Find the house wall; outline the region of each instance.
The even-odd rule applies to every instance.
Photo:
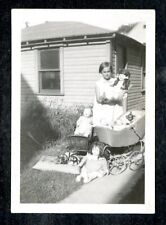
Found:
[[[103,44],[90,45],[82,46],[74,46],[64,47],[62,52],[63,56],[63,72],[63,96],[58,96],[40,95],[38,92],[38,81],[37,58],[37,50],[27,51],[22,51],[22,59],[21,66],[22,75],[21,96],[22,94],[21,106],[22,112],[31,101],[36,101],[38,100],[44,104],[45,106],[54,107],[61,104],[67,105],[76,104],[83,104],[88,105],[93,103],[94,95],[94,88],[96,80],[99,79],[98,69],[101,62],[109,60],[110,56],[110,44],[105,43]]]
[[[131,31],[126,35],[142,43],[146,43],[146,24],[143,22],[139,22],[138,24],[133,27],[133,29],[131,29]]]
[[[64,101],[67,103],[80,103],[80,101],[83,103],[93,103],[94,95],[94,88],[96,80],[99,79],[98,69],[101,62],[109,60],[108,59],[107,45],[106,44],[104,45],[94,45],[82,47],[69,47],[64,49],[64,84],[65,92]]]
[[[129,47],[127,52],[128,68],[131,74],[131,84],[132,86],[129,92],[128,97],[128,109],[141,109],[145,108],[145,94],[142,89],[142,49],[138,47]]]
[[[121,52],[121,47],[125,47],[126,49],[126,54],[125,59],[126,57],[126,63],[123,65],[127,64],[127,69],[129,69],[131,76],[130,80],[132,85],[130,89],[129,88],[127,103],[127,110],[138,109],[144,109],[145,107],[145,90],[142,90],[142,74],[143,70],[142,59],[142,54],[146,54],[143,50],[142,46],[138,45],[135,44],[125,40],[119,40],[119,38],[115,44],[114,42],[113,49],[113,55],[112,60],[113,58],[114,73],[118,72],[119,67],[117,66],[122,64],[122,62],[120,63],[119,64],[118,60],[122,61]]]
[[[23,114],[30,102],[35,101],[40,101],[43,105],[55,108],[56,107],[62,104],[64,105],[79,104],[89,105],[93,104],[95,82],[99,79],[98,69],[101,62],[105,61],[109,61],[111,59],[113,67],[114,75],[117,69],[118,63],[118,55],[117,48],[115,48],[115,42],[109,43],[81,46],[74,46],[64,47],[62,53],[63,60],[62,64],[63,72],[63,94],[65,94],[61,96],[39,95],[38,79],[37,58],[37,50],[25,51],[22,52],[22,64],[21,72],[22,70],[21,101],[21,109]],[[132,86],[129,91],[127,108],[128,110],[135,109],[141,109],[145,107],[145,96],[142,91],[141,81],[142,66],[141,61],[141,57],[142,51],[140,47],[133,44],[129,44],[125,41],[124,45],[126,48],[126,57],[127,67],[131,73],[131,82]],[[122,41],[116,44],[116,45],[120,44],[123,45]]]

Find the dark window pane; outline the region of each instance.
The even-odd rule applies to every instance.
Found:
[[[56,50],[49,50],[41,51],[40,54],[40,69],[58,69],[59,67],[59,51],[58,49]]]
[[[41,88],[44,89],[56,90],[60,90],[60,72],[40,72],[41,78]]]

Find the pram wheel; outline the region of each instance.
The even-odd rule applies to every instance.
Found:
[[[140,169],[144,163],[144,157],[143,153],[139,151],[136,151],[132,153],[130,157],[130,163],[129,168],[134,171]]]
[[[106,145],[103,150],[103,156],[107,159],[105,160],[109,160],[111,155],[111,147],[110,147]]]
[[[126,159],[122,156],[118,156],[120,157],[115,157],[115,158],[113,157],[110,161],[109,165],[110,169],[110,174],[115,175],[121,174],[123,172],[127,169],[127,165],[124,160]]]
[[[111,168],[110,173],[110,174],[115,175],[121,174],[121,173],[125,171],[127,167],[126,166],[125,164],[120,164],[122,165],[118,165]]]

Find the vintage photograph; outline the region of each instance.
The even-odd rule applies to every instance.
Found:
[[[20,26],[16,28],[13,24],[13,40],[12,45],[19,44],[18,53],[18,58],[12,57],[18,62],[16,70],[21,73],[16,75],[20,84],[12,90],[18,90],[17,106],[20,106],[18,132],[19,136],[18,141],[19,146],[18,161],[13,163],[13,170],[17,167],[16,175],[13,179],[13,185],[18,174],[18,197],[12,197],[13,209],[15,199],[20,206],[24,207],[37,204],[42,207],[52,203],[63,212],[62,206],[78,207],[82,204],[86,213],[86,208],[96,204],[96,209],[104,205],[112,207],[121,206],[123,211],[126,204],[130,207],[146,206],[147,173],[146,168],[150,168],[146,155],[147,150],[146,133],[149,138],[149,131],[146,127],[147,117],[151,116],[148,110],[147,85],[152,87],[148,89],[152,91],[154,77],[151,84],[147,83],[147,65],[149,61],[148,57],[152,57],[151,62],[154,62],[154,55],[147,56],[149,16],[148,11],[130,10],[90,10],[25,10],[13,10],[13,23],[19,20]],[[151,149],[152,173],[149,177],[154,177],[153,158],[155,146]],[[12,75],[14,87],[15,75],[14,71]],[[155,209],[148,203],[151,212]],[[11,154],[16,154],[14,146]],[[42,212],[47,212],[47,208],[42,208]],[[14,36],[19,31],[18,37]],[[150,16],[154,17],[153,11]]]

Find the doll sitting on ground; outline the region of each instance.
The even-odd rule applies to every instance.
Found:
[[[102,157],[100,157],[101,153],[100,147],[95,143],[94,142],[93,146],[87,154],[81,161],[78,165],[79,166],[81,171],[79,175],[76,178],[76,182],[80,182],[82,178],[84,183],[87,183],[96,178],[100,178],[104,176],[109,174],[108,165],[106,159]]]
[[[92,127],[92,110],[89,108],[85,108],[83,114],[83,116],[80,116],[80,117],[77,122],[76,127],[74,134],[75,135],[88,137],[91,133]]]

